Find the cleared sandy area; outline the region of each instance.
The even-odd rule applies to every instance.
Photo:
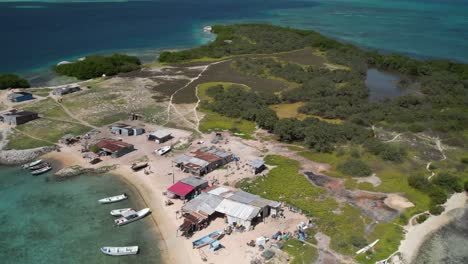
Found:
[[[79,165],[92,168],[117,164],[118,168],[111,172],[121,176],[135,187],[152,211],[151,215],[164,241],[159,249],[167,263],[237,263],[250,263],[253,259],[260,258],[261,252],[257,248],[248,247],[246,243],[261,236],[270,237],[278,231],[294,231],[298,223],[307,221],[305,216],[285,210],[284,215],[287,217],[276,219],[268,218],[263,222],[256,225],[254,230],[240,233],[234,233],[219,240],[224,247],[216,252],[211,252],[207,247],[200,250],[192,249],[192,241],[215,230],[223,230],[226,225],[222,218],[214,219],[207,228],[195,233],[193,237],[188,239],[179,235],[176,228],[184,221],[177,213],[183,204],[181,200],[173,199],[174,204],[169,206],[164,205],[167,198],[162,194],[175,181],[191,175],[181,172],[178,168],[172,167],[172,159],[179,154],[195,150],[203,146],[211,146],[212,134],[206,134],[199,138],[193,139],[191,132],[178,129],[164,128],[170,131],[174,137],[171,141],[161,144],[148,141],[146,135],[134,136],[118,136],[110,134],[109,129],[103,127],[102,131],[91,138],[90,142],[99,138],[120,138],[124,141],[135,145],[136,150],[122,157],[115,159],[108,157],[104,157],[102,162],[92,165],[82,158],[81,143],[73,146],[61,146],[61,151],[47,154],[44,158],[58,159],[66,166]],[[209,183],[231,187],[239,180],[246,177],[253,177],[250,168],[246,165],[248,161],[262,156],[264,148],[235,137],[231,137],[226,132],[222,141],[218,142],[215,146],[232,152],[241,158],[239,162],[232,162],[223,169],[216,170],[205,176]],[[132,163],[145,157],[148,161],[151,173],[147,175],[143,170],[135,172],[130,168]],[[163,156],[154,155],[154,150],[164,145],[171,145],[188,146],[186,149],[175,149]],[[287,263],[287,256],[275,257],[275,263]],[[147,131],[152,131],[160,127],[141,123]],[[207,262],[202,261],[202,256],[206,256]],[[188,145],[187,142],[194,142]]]

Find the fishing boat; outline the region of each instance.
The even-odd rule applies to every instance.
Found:
[[[47,162],[42,162],[44,163],[41,163],[37,165],[30,167],[28,168],[31,170],[36,170],[49,166],[51,166],[51,164]]]
[[[139,250],[139,247],[137,246],[128,246],[126,247],[103,247],[100,249],[102,253],[113,256],[136,255],[134,254],[137,254]]]
[[[164,146],[160,148],[155,151],[157,154],[161,156],[165,154],[171,150],[171,146]]]
[[[212,243],[217,240],[223,235],[223,231],[215,231],[205,236],[192,242],[193,248],[200,248],[207,245]]]
[[[126,193],[119,195],[105,198],[98,200],[100,204],[105,204],[117,202],[127,199],[128,197]]]
[[[121,209],[115,209],[110,211],[110,214],[113,216],[121,216],[122,214],[123,213],[130,210],[134,210],[131,208],[123,208]]]
[[[26,169],[37,165],[43,162],[42,161],[40,158],[39,160],[37,160],[27,164],[24,164],[22,167]]]
[[[116,225],[121,226],[138,220],[146,216],[150,211],[150,209],[149,208],[145,208],[139,211],[136,211],[132,209],[122,213],[122,217],[115,220],[114,221]]]
[[[52,168],[51,166],[47,166],[45,167],[44,167],[40,169],[32,171],[31,174],[35,176],[38,175],[39,175],[51,170]]]
[[[133,163],[131,167],[132,170],[137,171],[144,168],[148,166],[148,163],[146,162],[141,162],[139,163]]]

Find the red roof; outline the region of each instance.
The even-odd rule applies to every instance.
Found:
[[[182,182],[178,182],[168,188],[168,192],[169,191],[179,196],[183,197],[185,196],[194,190],[194,187],[191,186],[183,183]]]
[[[122,141],[112,140],[114,139],[103,139],[96,144],[100,149],[105,149],[110,151],[111,152],[116,152],[120,150],[121,149],[129,147],[133,147],[133,145]]]
[[[211,163],[221,159],[221,158],[213,154],[204,152],[200,150],[198,150],[194,152],[193,151],[193,155],[197,158]]]

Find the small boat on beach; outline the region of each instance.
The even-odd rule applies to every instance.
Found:
[[[148,163],[146,162],[140,162],[138,163],[133,163],[131,167],[132,170],[137,171],[142,169],[148,166]]]
[[[157,154],[161,156],[165,154],[171,150],[171,146],[164,146],[160,148],[155,151]]]
[[[224,233],[222,232],[224,231],[215,231],[192,242],[193,248],[195,248],[197,249],[212,243],[219,239]]]
[[[49,166],[51,166],[51,164],[47,162],[42,162],[44,163],[41,163],[37,165],[33,166],[28,169],[32,170],[36,170]]]
[[[103,247],[100,249],[102,253],[113,256],[136,255],[134,254],[137,254],[139,250],[139,247],[137,246],[128,246],[126,247]]]
[[[139,211],[136,211],[132,209],[124,212],[122,213],[122,217],[115,220],[114,221],[116,225],[121,226],[138,220],[146,216],[150,211],[150,209],[149,208],[145,208]]]
[[[113,216],[120,216],[125,212],[130,210],[134,210],[131,208],[124,208],[120,209],[115,209],[110,211],[110,214]]]
[[[22,168],[26,169],[37,165],[43,162],[42,161],[41,159],[34,161],[30,163],[26,164],[23,165]]]
[[[32,171],[31,174],[35,176],[38,175],[39,175],[51,170],[52,168],[51,166],[47,166],[45,167],[44,167],[40,169]]]
[[[100,204],[105,204],[117,202],[127,199],[128,197],[126,193],[123,194],[114,196],[105,198],[98,200]]]

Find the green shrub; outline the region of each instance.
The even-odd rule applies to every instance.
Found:
[[[340,164],[337,167],[338,170],[343,173],[349,175],[359,177],[363,177],[371,175],[372,172],[369,166],[364,162],[358,159],[350,159]]]
[[[90,147],[90,151],[94,153],[98,153],[100,150],[100,149],[97,145],[93,145]]]
[[[20,77],[14,74],[0,74],[0,90],[10,88],[29,88],[30,86],[29,82],[27,80]]]
[[[428,216],[427,214],[423,214],[419,216],[416,218],[417,223],[421,224],[422,223],[427,220]]]
[[[429,207],[429,212],[433,215],[439,215],[444,211],[444,207],[443,207],[439,205],[431,204],[430,209]]]
[[[461,192],[463,191],[463,187],[458,177],[455,176],[447,173],[442,173],[438,175],[432,181],[432,183],[439,186],[443,188],[449,192]]]
[[[465,192],[468,192],[468,180],[466,180],[464,184],[464,188]]]
[[[120,54],[114,54],[110,56],[104,56],[94,55],[86,57],[86,59],[72,63],[59,65],[54,66],[53,69],[55,72],[61,75],[73,76],[79,79],[88,79],[98,77],[100,77],[104,74],[108,76],[115,75],[122,72],[128,72],[133,71],[139,69],[141,64],[140,60],[136,57]]]

